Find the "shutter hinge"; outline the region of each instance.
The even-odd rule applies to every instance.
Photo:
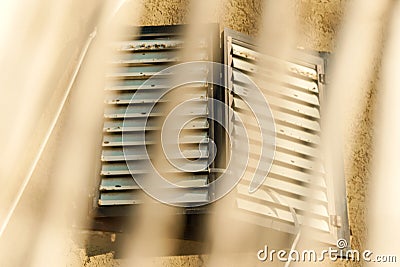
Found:
[[[323,84],[327,83],[326,82],[326,76],[323,72],[322,74],[319,74],[319,82]]]
[[[341,216],[335,215],[330,215],[330,224],[335,227],[339,227],[338,228],[342,227],[342,221]]]

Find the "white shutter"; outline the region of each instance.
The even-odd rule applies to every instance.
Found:
[[[248,132],[250,148],[250,157],[247,169],[241,181],[236,188],[236,206],[242,213],[241,219],[280,231],[296,234],[298,225],[308,226],[320,234],[324,243],[334,244],[339,236],[348,238],[347,222],[346,207],[343,208],[345,214],[341,214],[343,221],[343,231],[338,230],[331,222],[332,215],[336,216],[334,191],[324,172],[323,162],[317,149],[320,143],[320,109],[323,98],[324,60],[318,56],[299,51],[294,55],[293,60],[287,61],[257,52],[254,40],[247,36],[225,29],[224,36],[225,61],[234,71],[227,71],[226,76],[227,85],[232,91],[230,102],[235,114],[229,114],[233,132],[233,142],[235,142],[235,117],[240,116],[246,127]],[[272,166],[269,173],[262,186],[254,193],[249,193],[248,187],[259,163],[261,138],[255,118],[241,98],[252,94],[246,86],[246,82],[240,79],[240,75],[235,75],[235,71],[239,71],[250,76],[261,90],[269,104],[274,118],[276,129],[276,151]],[[336,177],[337,180],[345,177]]]

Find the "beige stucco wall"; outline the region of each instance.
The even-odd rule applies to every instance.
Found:
[[[376,98],[375,77],[371,77],[365,98],[362,103],[362,109],[351,126],[347,127],[349,139],[345,148],[345,173],[347,184],[349,214],[353,248],[362,249],[365,244],[366,227],[365,220],[366,208],[365,204],[372,150],[372,142],[373,112]],[[343,18],[345,1],[335,0],[294,0],[299,17],[300,35],[299,45],[311,49],[323,51],[334,51],[338,30]],[[257,35],[262,9],[261,0],[224,0],[223,6],[206,14],[208,22],[220,22],[221,28],[226,27],[252,35]],[[14,220],[18,220],[18,214],[29,213],[33,219],[41,216],[40,207],[45,201],[46,193],[43,187],[50,178],[53,161],[52,156],[57,150],[63,130],[60,121],[40,162],[31,183],[27,188],[28,194],[22,199],[21,204],[16,212],[17,216]],[[142,13],[139,24],[146,25],[178,24],[187,22],[188,0],[141,0]],[[111,254],[98,256],[89,258],[84,255],[83,250],[72,243],[71,256],[71,266],[114,266],[120,264],[112,258]],[[202,266],[203,258],[199,256],[191,257],[177,257],[154,260],[163,262],[163,266]],[[31,238],[26,240],[21,239],[15,242],[3,251],[18,262],[17,258],[24,257],[17,254],[13,256],[9,253],[15,248],[21,246],[30,247]],[[38,227],[37,222],[26,221],[21,234],[28,234],[34,228]],[[61,117],[64,121],[68,116],[68,103]],[[30,198],[33,194],[39,192],[43,192],[40,199]],[[79,26],[75,32],[71,32],[71,36],[78,36]],[[85,21],[82,16],[80,21]]]
[[[376,98],[376,77],[371,77],[366,89],[366,95],[361,104],[361,111],[357,114],[355,119],[347,129],[347,140],[344,152],[345,175],[347,186],[347,197],[351,234],[352,248],[357,249],[363,249],[365,245],[366,232],[366,198],[370,164],[372,153],[372,138],[373,114]],[[342,0],[295,0],[295,4],[298,16],[298,24],[300,29],[298,45],[313,50],[333,52],[336,44],[336,39],[339,29],[344,17],[346,1]],[[227,27],[250,35],[257,36],[259,29],[260,18],[262,11],[262,0],[224,0],[223,5],[220,9],[209,12],[205,21],[220,23],[221,29]],[[189,0],[149,0],[141,2],[142,14],[139,25],[157,25],[186,23],[189,6]],[[202,266],[205,258],[195,256],[191,257],[174,257],[155,260],[155,262],[161,261],[164,266]],[[86,266],[100,266],[103,261],[107,262],[111,266],[118,263],[112,260],[112,255],[103,255],[92,259]],[[334,266],[358,266],[358,263],[349,263],[337,262]],[[378,58],[376,66],[370,66],[378,73]]]

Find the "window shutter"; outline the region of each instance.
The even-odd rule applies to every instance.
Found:
[[[158,72],[182,61],[180,52],[184,45],[182,26],[150,26],[140,28],[139,33],[115,44],[116,55],[111,63],[111,72],[106,77],[103,138],[102,149],[99,194],[97,203],[99,207],[122,206],[131,206],[143,202],[142,191],[132,178],[124,157],[123,146],[131,146],[127,158],[131,167],[132,174],[137,176],[144,175],[149,171],[143,161],[146,157],[146,153],[141,134],[146,131],[146,146],[150,147],[159,142],[153,135],[161,129],[161,125],[158,119],[166,116],[167,111],[163,106],[165,102],[176,104],[172,98],[164,97],[151,109],[157,95],[167,88],[164,77],[156,77],[151,83],[141,87],[144,82]],[[184,156],[191,158],[201,158],[192,164],[202,165],[201,171],[187,172],[172,168],[166,174],[177,184],[182,186],[181,196],[175,200],[175,204],[190,203],[199,204],[208,202],[209,198],[208,186],[209,180],[208,154],[211,125],[206,116],[209,111],[208,96],[211,92],[205,75],[204,82],[186,86],[179,91],[180,99],[199,97],[202,101],[195,101],[180,115],[190,118],[195,118],[186,125],[182,132],[179,140]],[[193,60],[213,60],[215,56],[214,49],[216,31],[210,31],[208,36],[204,36],[200,41]],[[136,93],[135,102],[127,109],[132,97]]]
[[[249,135],[250,155],[248,166],[243,178],[236,188],[236,204],[238,209],[245,214],[239,217],[262,226],[293,234],[297,234],[299,225],[309,226],[321,235],[320,241],[331,244],[336,244],[337,238],[348,238],[346,207],[339,216],[343,219],[342,230],[338,230],[338,226],[332,223],[333,214],[338,214],[334,204],[335,198],[345,198],[345,196],[336,196],[331,182],[324,172],[324,163],[318,151],[320,143],[320,108],[323,103],[324,83],[325,74],[324,70],[325,60],[316,53],[309,53],[297,50],[292,60],[287,61],[258,52],[253,39],[248,36],[229,30],[224,30],[224,52],[225,62],[234,69],[225,73],[227,86],[234,92],[228,97],[235,114],[228,114],[229,119],[233,133],[233,143],[235,139],[235,119],[238,115],[245,123]],[[259,189],[253,193],[249,193],[249,185],[258,164],[259,151],[261,144],[257,132],[258,126],[256,121],[241,97],[251,93],[246,88],[246,84],[235,75],[235,71],[239,71],[250,76],[261,90],[269,104],[274,118],[276,133],[276,145],[275,156],[269,174]],[[344,179],[344,177],[335,177],[335,179]]]
[[[334,244],[339,237],[349,240],[347,212],[345,196],[336,192],[345,193],[344,177],[328,177],[324,171],[324,162],[319,154],[321,123],[320,109],[324,99],[326,61],[320,54],[297,51],[291,60],[287,61],[258,52],[255,42],[248,36],[225,29],[223,47],[224,63],[232,67],[233,71],[228,70],[224,75],[226,84],[233,93],[224,95],[204,76],[204,83],[186,86],[179,97],[201,96],[204,101],[195,101],[181,116],[197,117],[186,125],[179,142],[186,157],[198,159],[195,164],[203,165],[200,171],[187,172],[174,169],[168,170],[168,177],[181,187],[179,196],[174,202],[178,204],[206,204],[212,197],[209,186],[224,166],[228,155],[218,152],[216,165],[208,166],[210,151],[210,137],[217,142],[217,148],[229,147],[221,128],[206,117],[225,116],[235,143],[235,120],[239,116],[245,124],[250,137],[250,157],[244,177],[234,190],[237,208],[245,215],[239,217],[259,225],[287,233],[296,234],[300,224],[313,228],[324,243]],[[150,147],[159,142],[153,135],[161,129],[160,118],[164,118],[168,112],[164,107],[165,103],[176,104],[173,98],[164,98],[149,110],[159,92],[166,89],[165,80],[161,77],[152,80],[151,84],[142,85],[147,79],[163,69],[181,62],[180,52],[184,47],[183,26],[153,26],[141,27],[138,34],[127,35],[125,39],[115,45],[117,55],[111,63],[113,69],[106,77],[103,137],[98,196],[96,204],[99,210],[119,210],[139,204],[143,201],[142,191],[132,177],[124,158],[122,138],[125,146],[133,147],[127,157],[133,175],[139,176],[144,175],[149,171],[143,162],[146,156],[141,133],[146,132],[146,146]],[[249,193],[249,184],[259,164],[260,141],[257,122],[240,96],[251,93],[235,71],[246,73],[259,86],[271,109],[276,129],[276,148],[274,160],[268,176],[261,187],[255,193]],[[192,60],[205,60],[219,62],[218,26],[199,42],[199,48],[192,53]],[[212,95],[232,107],[235,112],[214,110],[207,99]],[[125,113],[133,95],[141,88],[140,92],[135,96],[135,102]],[[129,215],[126,210],[122,210],[121,216]],[[338,185],[342,186],[341,190],[336,190]]]

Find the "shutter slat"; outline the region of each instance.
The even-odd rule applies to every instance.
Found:
[[[316,203],[309,203],[283,195],[279,195],[278,202],[276,200],[276,196],[272,195],[275,193],[262,189],[250,194],[249,194],[247,186],[240,184],[237,187],[238,193],[244,196],[249,197],[253,197],[263,201],[268,202],[268,205],[281,209],[289,211],[287,203],[292,203],[291,207],[304,213],[309,213],[313,216],[329,217],[328,209],[324,205]]]
[[[146,117],[163,116],[164,114],[162,107],[158,104],[153,106],[153,104],[149,103],[145,103],[143,104],[131,105],[127,110],[127,106],[117,105],[109,106],[105,108],[105,112],[104,116],[107,118],[125,118]],[[191,106],[187,105],[184,107],[188,110],[184,114],[195,116],[199,116],[201,115],[206,116],[208,111],[206,104],[199,103],[197,106],[195,101]]]
[[[292,155],[284,152],[280,152],[279,149],[275,152],[274,158],[272,158],[276,161],[297,167],[312,172],[322,172],[321,166],[318,165],[319,169],[315,169],[315,163],[311,160],[296,155]],[[259,155],[261,151],[260,148],[262,146],[258,145],[250,144],[249,147],[249,151],[250,157],[257,159],[259,158]],[[240,146],[241,148],[240,144],[233,143],[238,146],[238,151],[241,151]],[[245,152],[247,151],[242,151]],[[264,159],[259,159],[262,160]]]
[[[160,92],[133,92],[135,93],[127,92],[121,93],[107,94],[105,101],[106,104],[128,104],[132,103],[132,104],[136,103],[140,104],[141,103],[151,103],[164,102],[168,100],[167,98],[159,99],[160,95]],[[202,87],[202,90],[198,90],[198,93],[193,90],[187,92],[186,98],[191,99],[196,99],[206,101],[207,99],[206,93]]]
[[[246,59],[264,63],[265,64],[276,68],[283,67],[287,71],[313,79],[317,79],[317,70],[304,66],[290,62],[275,58],[267,55],[261,54],[255,51],[239,45],[232,44],[233,55]]]
[[[266,179],[264,184],[278,191],[285,193],[289,193],[293,194],[313,200],[319,201],[327,203],[327,198],[326,194],[323,190],[310,188],[305,184],[299,184],[293,183],[283,179],[276,178],[272,174],[266,178]],[[254,159],[249,158],[248,165],[249,170],[244,175],[243,179],[249,181],[253,178],[254,172],[259,166],[259,161]],[[294,168],[287,167],[288,169],[300,171],[298,169]],[[275,161],[273,164],[278,165]],[[321,173],[316,175],[321,176]]]
[[[259,88],[267,95],[277,95],[281,97],[285,97],[298,102],[304,102],[307,104],[315,106],[319,106],[319,100],[317,95],[313,93],[310,93],[285,87],[279,85],[268,83],[261,83]],[[248,89],[240,84],[233,84],[233,90],[236,94],[240,95],[248,95]]]
[[[148,131],[151,130],[158,130],[162,127],[158,123],[150,118],[132,118],[130,119],[125,119],[125,121],[122,119],[114,119],[110,121],[105,121],[103,129],[104,132],[112,132],[133,131],[143,131],[144,129]],[[183,129],[201,130],[208,129],[208,122],[206,118],[195,118],[186,124]]]
[[[307,130],[311,130],[317,132],[321,131],[320,130],[320,126],[318,122],[316,121],[310,120],[306,118],[297,116],[295,115],[278,110],[272,110],[273,117],[276,123],[293,125],[297,128],[303,128]],[[241,113],[240,116],[245,119],[252,120],[250,115],[247,113]]]
[[[320,138],[316,135],[287,126],[276,123],[275,126],[276,133],[284,137],[291,138],[293,141],[298,140],[299,143],[304,142],[312,144],[317,145],[320,143]],[[244,114],[241,114],[240,117],[242,121],[246,121],[245,126],[249,136],[258,136],[260,135],[259,130],[259,125],[258,125],[252,121],[250,121],[254,118],[250,116],[244,116]],[[236,125],[233,129],[237,129]]]
[[[142,79],[138,79],[118,80],[114,81],[110,84],[106,85],[105,91],[135,91],[139,89],[142,90],[158,90],[167,89],[168,85],[165,80],[161,76],[156,78],[153,77],[151,81],[147,81]],[[185,85],[187,87],[207,87],[207,80],[205,76],[198,76],[198,82]]]
[[[173,63],[175,64],[180,62],[181,58],[179,55],[179,51],[172,51],[174,52],[168,51],[151,50],[149,51],[144,51],[141,53],[121,53],[117,59],[111,61],[111,64],[118,65],[132,65],[153,64],[169,64]],[[202,60],[203,61],[208,60],[208,53],[205,49],[201,50],[197,49],[195,52],[198,60]]]
[[[179,49],[183,48],[184,42],[181,38],[177,39],[169,38],[170,37],[164,38],[158,38],[154,35],[155,39],[140,40],[124,41],[116,43],[112,45],[117,51],[132,52],[143,51],[159,51],[175,49]],[[197,42],[197,48],[208,48],[206,39],[199,39]]]
[[[293,215],[289,212],[279,211],[278,215],[275,214],[277,211],[271,208],[264,204],[257,203],[253,201],[249,201],[241,199],[238,199],[237,202],[239,208],[248,211],[258,214],[260,214],[266,217],[271,217],[277,220],[282,220],[286,222],[293,222]],[[302,216],[298,216],[299,223],[308,226],[315,228],[321,231],[329,232],[329,225],[327,221],[310,218],[304,219],[303,220]]]
[[[112,161],[135,160],[144,160],[151,156],[146,153],[146,149],[142,146],[134,146],[134,149],[125,149],[125,151],[120,147],[107,147],[103,148],[102,155],[101,157],[102,161]],[[208,158],[208,144],[202,144],[199,149],[182,149],[181,152],[183,156],[190,159],[199,158]],[[171,155],[172,159],[177,159],[182,158],[179,152]]]
[[[135,174],[139,174],[150,173],[146,165],[142,162],[138,160],[134,162],[130,161],[131,170],[128,169],[127,165],[124,161],[112,162],[103,162],[102,166],[101,175],[129,175],[130,173]],[[193,169],[200,170],[196,173],[208,172],[208,163],[207,159],[200,159],[193,163],[196,167]],[[178,173],[177,169],[164,169],[163,172],[170,173]]]
[[[110,177],[103,178],[101,182],[100,189],[102,191],[114,191],[135,190],[139,190],[140,188],[136,183],[134,179],[130,176],[126,176],[124,177],[120,177],[116,178]],[[183,188],[196,188],[203,187],[207,186],[207,182],[208,176],[206,175],[191,175],[189,174],[184,177],[181,176],[179,180],[175,179],[173,182],[179,186]]]
[[[132,177],[120,177],[116,178],[104,178],[101,180],[100,189],[102,191],[112,191],[131,190],[136,190],[141,188],[136,184],[136,183]]]
[[[319,150],[313,147],[299,143],[288,140],[280,137],[280,135],[277,135],[276,142],[276,147],[291,151],[295,153],[301,154],[305,156],[312,157],[315,159],[320,158],[320,155]]]
[[[244,72],[255,78],[261,85],[265,82],[272,82],[278,84],[284,84],[302,90],[311,92],[318,93],[318,84],[314,81],[306,80],[292,76],[282,73],[274,73],[268,69],[264,69],[258,66],[245,61],[234,57],[232,66],[240,71]],[[235,80],[243,83],[247,82],[242,80],[240,76],[235,74],[233,71],[233,76]]]
[[[269,96],[266,96],[267,100],[270,105],[274,106],[279,109],[285,109],[298,114],[308,116],[313,118],[318,119],[320,118],[319,109],[315,107],[311,107],[304,105],[299,104],[292,101],[288,101],[284,99],[275,97],[271,95],[267,95]]]
[[[105,134],[103,138],[103,142],[102,146],[120,146],[124,145],[128,146],[148,144],[153,144],[156,142],[152,140],[146,140],[145,136],[139,132],[130,132],[123,135],[119,134]],[[191,144],[208,143],[209,141],[208,137],[207,132],[196,131],[195,133],[189,133],[186,131],[181,131],[179,138],[179,144]]]
[[[316,131],[314,132],[318,132],[320,131],[320,127],[319,122],[302,117],[301,117],[287,113],[284,112],[279,110],[272,110],[273,115],[276,123],[282,122],[288,124],[289,124],[309,130]]]
[[[116,50],[129,52],[140,51],[163,50],[178,49],[183,47],[183,40],[171,40],[165,39],[163,40],[141,40],[127,41],[116,43],[113,46]]]

